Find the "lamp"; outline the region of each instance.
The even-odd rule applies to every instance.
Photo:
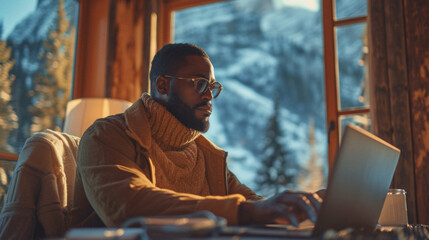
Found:
[[[76,136],[81,137],[86,129],[96,120],[111,115],[124,112],[132,103],[128,101],[118,99],[104,98],[78,98],[80,99],[75,99],[68,102],[66,110],[66,114],[63,132]]]

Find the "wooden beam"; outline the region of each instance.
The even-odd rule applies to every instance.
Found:
[[[407,50],[405,46],[406,40],[404,18],[404,7],[401,1],[384,0],[386,32],[386,46],[388,50],[387,55],[387,71],[390,84],[391,113],[393,132],[392,138],[393,144],[401,150],[401,156],[394,176],[393,187],[398,188],[402,188],[406,190],[408,194],[408,215],[410,223],[416,223],[415,185],[414,178],[414,166],[412,146],[412,140],[410,116],[410,109],[408,80],[407,67],[407,62],[406,58]],[[396,116],[399,112],[401,117]]]
[[[143,29],[143,59],[141,88],[142,92],[150,92],[150,84],[149,73],[151,65],[151,61],[156,51],[156,47],[157,41],[156,43],[157,25],[157,14],[158,5],[156,0],[145,0],[143,12],[144,12]]]
[[[79,0],[80,5],[79,14],[79,20],[76,57],[74,83],[73,98],[90,97],[104,97],[105,91],[106,54],[107,42],[108,18],[109,6],[110,0]]]
[[[429,68],[429,51],[426,44],[429,40],[428,18],[429,2],[425,1],[403,0],[373,0],[368,2],[369,11],[370,43],[370,67],[372,86],[373,98],[372,113],[375,133],[401,149],[401,155],[392,185],[393,188],[404,188],[407,192],[407,202],[409,223],[429,223],[429,179],[426,174],[429,169],[429,117],[428,113],[429,101],[429,85],[427,80]]]
[[[162,47],[163,46],[171,41],[171,28],[172,22],[171,24],[172,19],[170,10],[167,9],[168,7],[165,1],[166,0],[160,0],[159,3],[158,7],[157,30],[157,50],[161,49]]]
[[[429,47],[429,1],[425,0],[404,0],[404,10],[406,30],[403,35],[407,36],[406,41],[407,56],[406,60],[407,64],[410,94],[409,97],[411,104],[411,123],[413,139],[414,165],[416,189],[415,194],[417,205],[417,219],[419,223],[429,224],[429,178],[428,174],[429,170],[429,78]]]
[[[392,139],[393,130],[391,122],[390,91],[390,85],[387,72],[387,59],[386,38],[385,27],[384,0],[370,0],[368,3],[368,31],[369,53],[369,63],[370,91],[371,89],[370,99],[372,126],[373,133],[383,139],[393,144]]]
[[[143,55],[144,43],[144,15],[145,11],[144,6],[147,1],[135,0],[116,0],[111,2],[110,7],[110,19],[108,39],[107,56],[106,81],[106,91],[105,95],[108,97],[126,100],[133,102],[141,96],[142,92],[142,86],[147,84],[147,77],[143,77],[144,59]]]

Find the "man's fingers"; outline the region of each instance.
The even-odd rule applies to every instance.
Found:
[[[326,189],[322,189],[315,192],[315,194],[317,194],[321,199],[322,197],[322,201],[324,199],[326,195],[326,191],[328,191]]]
[[[302,211],[306,213],[307,217],[312,221],[315,222],[317,219],[317,213],[320,208],[321,204],[322,203],[318,201],[322,199],[317,199],[316,197],[311,194],[301,192],[297,192],[287,191],[283,196],[283,197],[279,199],[281,202],[287,205],[296,207],[298,211]]]
[[[309,219],[313,222],[315,222],[317,219],[317,213],[310,200],[307,196],[302,195],[302,196],[298,198],[298,202],[297,203],[300,208],[301,209],[305,211]]]
[[[312,194],[307,194],[307,196],[306,196],[310,201],[312,205],[313,206],[315,211],[318,213],[322,204],[323,200],[318,194],[314,193]]]
[[[313,194],[308,192],[286,191],[264,201],[250,202],[244,202],[240,204],[239,211],[239,220],[240,224],[262,223],[271,223],[290,224],[297,226],[301,220],[302,221],[308,218],[308,219],[316,223],[317,215],[323,201],[323,191],[321,197],[318,192]],[[249,203],[251,207],[246,207]]]
[[[280,224],[290,224],[296,227],[299,225],[299,222],[296,217],[294,213],[289,210],[287,206],[285,206],[278,214],[278,218],[277,216],[274,220],[275,223]]]

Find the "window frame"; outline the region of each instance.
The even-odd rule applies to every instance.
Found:
[[[209,4],[218,2],[227,1],[225,0],[160,0],[158,16],[157,43],[157,47],[158,51],[162,46],[171,42],[173,34],[174,28],[174,20],[173,16],[175,11],[182,10],[188,8]]]
[[[340,20],[335,19],[335,0],[322,0],[322,15],[323,27],[325,76],[325,93],[327,124],[329,169],[331,169],[334,163],[336,153],[340,143],[340,118],[346,116],[350,116],[362,114],[369,114],[370,110],[370,107],[359,107],[342,110],[340,106],[338,69],[337,46],[336,40],[337,38],[335,28],[341,26],[345,26],[353,24],[368,22],[367,20],[367,16],[361,16],[349,18],[345,18]]]
[[[19,154],[13,153],[11,153],[0,151],[0,160],[1,160],[17,161],[18,160]]]

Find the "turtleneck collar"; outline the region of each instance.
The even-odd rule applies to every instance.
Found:
[[[199,131],[189,128],[184,125],[165,108],[164,106],[152,99],[148,93],[144,93],[141,98],[148,115],[148,119],[151,127],[151,132],[153,138],[159,146],[165,150],[175,150],[180,149],[184,147],[188,144],[194,141],[201,134]]]

